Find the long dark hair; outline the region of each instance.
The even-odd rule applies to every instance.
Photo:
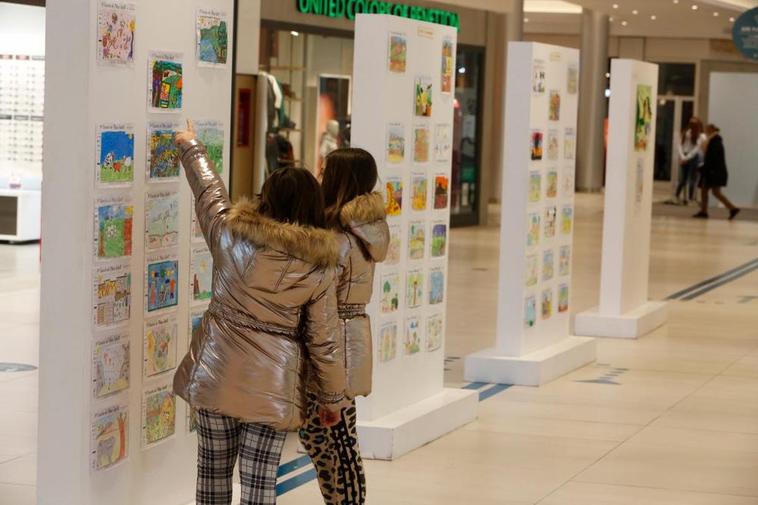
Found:
[[[337,149],[327,156],[323,176],[322,185],[326,209],[325,213],[327,226],[332,227],[338,226],[340,213],[344,205],[359,196],[372,192],[376,185],[378,180],[377,164],[372,155],[364,149],[356,148]]]
[[[703,132],[703,124],[699,117],[693,116],[689,121],[687,126],[682,130],[681,137],[681,141],[683,145],[685,143],[687,131],[691,132],[690,133],[690,138],[693,145],[697,144],[698,139]]]
[[[324,198],[320,185],[311,172],[302,168],[288,167],[277,170],[265,181],[260,198],[259,211],[262,215],[278,221],[325,229]]]

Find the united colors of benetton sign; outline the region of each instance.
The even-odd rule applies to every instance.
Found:
[[[349,20],[354,20],[357,14],[387,14],[411,19],[460,28],[460,22],[458,14],[446,10],[414,6],[393,2],[377,0],[296,0],[297,10],[305,14],[320,15],[332,18],[345,18]]]

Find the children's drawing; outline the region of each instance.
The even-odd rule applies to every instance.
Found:
[[[134,162],[135,152],[134,129],[132,124],[104,124],[99,126],[97,137],[97,156],[96,179],[99,186],[123,186],[130,185],[134,179]]]
[[[191,253],[191,273],[190,273],[192,293],[192,300],[196,302],[204,302],[210,300],[212,295],[212,276],[213,262],[211,253],[207,247],[193,249]]]
[[[399,33],[390,33],[389,38],[388,69],[392,72],[397,73],[403,73],[406,71],[407,57],[407,39],[405,34]]]
[[[635,125],[634,146],[635,151],[646,151],[650,142],[650,136],[652,128],[653,109],[652,108],[652,90],[651,86],[643,85],[637,85]]]
[[[534,254],[526,256],[526,286],[529,287],[535,286],[539,280],[539,264],[538,255]]]
[[[412,209],[418,211],[426,210],[428,197],[428,180],[425,174],[414,174],[412,177],[412,193],[411,197]]]
[[[429,304],[434,305],[443,303],[444,299],[445,283],[445,276],[444,271],[440,268],[431,268],[429,275]]]
[[[381,283],[382,295],[381,302],[381,307],[382,313],[392,313],[398,310],[400,297],[399,292],[399,273],[390,273],[382,276]]]
[[[546,197],[550,199],[552,198],[556,198],[558,193],[558,173],[555,171],[548,171],[546,179]]]
[[[533,62],[532,83],[532,89],[533,93],[538,94],[543,94],[546,89],[546,73],[545,62],[541,60],[536,60]]]
[[[205,147],[216,173],[221,174],[224,170],[224,142],[225,136],[223,123],[221,121],[209,120],[195,121],[195,127],[197,139],[201,141]]]
[[[395,164],[404,162],[405,156],[405,128],[403,124],[399,123],[392,123],[387,125],[387,146],[386,153],[387,161]]]
[[[565,206],[562,208],[561,221],[561,230],[562,234],[567,235],[571,234],[573,225],[573,208],[570,206]]]
[[[415,308],[420,307],[423,303],[424,279],[423,272],[420,270],[412,270],[407,273],[406,294],[406,306],[409,308]]]
[[[136,26],[135,5],[131,3],[125,3],[113,1],[101,1],[98,7],[98,25],[97,58],[100,63],[119,65],[133,64]]]
[[[93,280],[93,317],[95,327],[99,328],[118,325],[130,320],[132,296],[131,289],[131,274],[128,265],[108,265],[95,270]]]
[[[573,196],[575,191],[575,174],[573,168],[563,168],[561,181],[562,180],[561,189],[563,196]]]
[[[151,52],[148,59],[149,80],[148,97],[148,106],[151,112],[178,112],[182,110],[183,104],[183,66],[180,53]]]
[[[528,216],[527,239],[527,243],[528,247],[538,246],[540,241],[541,218],[539,213],[530,213]]]
[[[130,354],[129,335],[127,330],[117,334],[109,335],[94,342],[92,358],[93,366],[92,376],[94,397],[98,399],[125,390],[129,387]]]
[[[439,162],[445,162],[450,161],[452,150],[452,129],[450,124],[440,124],[435,126],[435,143],[434,148],[435,156],[435,160]]]
[[[542,291],[542,296],[541,311],[541,315],[543,320],[547,320],[551,318],[553,314],[553,291],[551,287]]]
[[[446,254],[447,239],[448,227],[446,223],[437,223],[432,225],[431,257],[435,258],[440,257],[444,257]]]
[[[415,79],[415,115],[422,117],[432,117],[432,107],[433,91],[432,79],[427,76],[417,76]]]
[[[426,325],[426,339],[425,348],[427,352],[432,352],[441,348],[443,340],[443,317],[440,313],[436,315],[433,315],[427,318]]]
[[[543,251],[543,258],[542,275],[543,281],[547,281],[551,280],[554,276],[555,268],[555,255],[553,249]]]
[[[441,71],[441,92],[447,94],[451,94],[453,89],[453,80],[455,60],[454,49],[454,43],[451,37],[444,37],[442,44]]]
[[[384,324],[380,327],[379,340],[379,362],[384,363],[394,360],[397,352],[397,334],[398,332],[397,323],[393,322]]]
[[[195,308],[191,308],[190,313],[190,332],[193,333],[201,326],[207,307],[197,307]],[[189,335],[190,340],[191,342],[192,334]]]
[[[534,203],[535,202],[539,202],[541,197],[541,173],[538,171],[532,171],[529,175],[529,201]]]
[[[147,192],[145,200],[145,249],[149,252],[178,245],[179,240],[179,194],[168,192]]]
[[[547,139],[547,158],[550,160],[557,160],[559,157],[560,148],[559,141],[559,135],[558,130],[548,130]]]
[[[388,216],[398,216],[402,214],[403,196],[403,186],[402,179],[398,178],[388,178],[385,186],[386,190],[386,212]]]
[[[547,239],[552,238],[556,235],[557,208],[554,206],[549,206],[545,208],[544,217],[544,237]]]
[[[559,287],[558,310],[559,313],[564,313],[568,311],[569,307],[569,288],[567,284],[561,284]]]
[[[146,448],[164,440],[174,435],[175,431],[176,409],[176,398],[171,386],[167,385],[145,392],[143,400],[143,443]]]
[[[549,121],[559,121],[560,117],[561,99],[560,92],[556,90],[551,90],[549,100]]]
[[[571,246],[561,246],[560,250],[559,263],[559,275],[563,277],[570,275],[571,261]]]
[[[392,225],[389,227],[390,233],[390,237],[387,255],[384,262],[385,265],[395,265],[399,263],[402,249],[402,240],[401,227],[398,225]]]
[[[543,132],[539,130],[532,130],[531,137],[530,145],[531,159],[535,161],[542,160],[543,156]]]
[[[421,338],[420,317],[413,316],[406,319],[405,331],[404,348],[405,355],[412,355],[421,351]]]
[[[420,221],[418,222],[413,222],[409,224],[409,259],[414,260],[419,260],[424,258],[425,252],[425,223]]]
[[[151,377],[172,370],[176,367],[177,343],[178,326],[176,316],[167,316],[145,321],[144,326],[143,351],[143,372],[145,377]]]
[[[156,259],[148,262],[146,270],[146,306],[147,312],[152,312],[163,309],[178,306],[178,260],[166,257],[159,257]]]
[[[413,128],[414,134],[414,162],[423,163],[429,161],[430,145],[430,132],[429,127],[422,125],[418,125]]]
[[[574,128],[566,128],[564,131],[564,159],[569,160],[575,160],[576,143],[576,134]]]
[[[175,143],[175,136],[178,129],[178,124],[171,122],[150,122],[148,126],[147,153],[147,177],[150,182],[171,181],[178,179],[180,174],[179,157],[178,149]]]
[[[228,31],[226,17],[225,13],[213,10],[200,9],[197,13],[196,24],[196,32],[198,66],[223,66],[227,63],[228,43]]]
[[[126,460],[128,453],[128,433],[129,429],[128,418],[128,405],[117,405],[95,412],[92,419],[91,432],[91,462],[93,470],[100,471],[114,466]]]
[[[98,259],[109,259],[132,256],[133,207],[127,197],[117,197],[110,199],[102,199],[97,201],[95,218],[96,222],[95,230],[96,234],[96,255]]]
[[[641,158],[638,159],[636,164],[635,183],[635,212],[639,213],[641,206],[643,198],[645,186],[644,182],[645,178],[645,165],[644,167],[645,160]]]
[[[567,68],[567,92],[570,94],[577,94],[578,88],[578,74],[579,72],[578,65],[574,64],[569,64]]]
[[[525,311],[524,322],[526,328],[531,328],[536,326],[537,320],[537,313],[536,298],[533,296],[528,296],[525,300]]]
[[[437,175],[435,178],[434,203],[434,209],[447,209],[449,200],[449,178],[444,175]]]

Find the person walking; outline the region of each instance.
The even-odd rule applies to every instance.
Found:
[[[686,129],[682,132],[678,148],[678,152],[680,164],[680,178],[676,190],[676,200],[686,205],[694,198],[695,189],[700,169],[704,161],[704,147],[707,141],[707,137],[703,131],[702,121],[698,118],[693,116],[690,120]],[[684,190],[684,200],[681,199],[681,195]]]
[[[326,425],[335,424],[345,389],[344,354],[339,344],[335,274],[339,250],[333,233],[325,228],[323,195],[316,179],[305,169],[285,168],[274,173],[264,184],[259,204],[244,200],[233,205],[203,145],[196,138],[191,121],[187,130],[175,136],[189,184],[195,197],[197,219],[213,257],[212,299],[200,325],[193,333],[191,344],[174,377],[174,391],[198,413],[198,466],[196,499],[198,505],[231,505],[233,471],[238,457],[243,505],[270,505],[276,502],[276,476],[286,433],[297,430],[304,422],[306,368],[311,394],[318,399],[320,421]]]
[[[378,178],[376,162],[370,153],[361,149],[337,149],[326,157],[322,185],[325,197],[327,226],[333,229],[339,243],[338,280],[337,293],[340,324],[340,341],[345,347],[346,379],[346,404],[335,427],[324,426],[319,413],[322,409],[318,396],[309,390],[307,423],[299,432],[301,441],[315,466],[322,495],[327,505],[343,505],[364,504],[366,496],[366,480],[357,437],[355,397],[369,395],[372,387],[372,340],[369,317],[365,313],[366,304],[371,300],[376,263],[385,260],[389,243],[389,230],[386,220],[384,200],[381,194],[372,192],[377,184]]]
[[[708,210],[709,190],[729,211],[729,220],[733,220],[741,211],[722,193],[721,188],[727,186],[728,176],[723,140],[720,134],[720,128],[710,123],[706,128],[707,139],[701,182],[701,210],[692,217],[705,219],[709,217]]]

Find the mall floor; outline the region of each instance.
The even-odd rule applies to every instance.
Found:
[[[486,386],[482,387],[479,420],[394,462],[367,462],[369,504],[384,505],[527,505],[758,505],[758,262],[701,288],[671,303],[670,324],[637,341],[598,339],[598,361],[541,388]],[[671,217],[654,217],[650,295],[658,300],[754,260],[758,254],[758,222],[717,220],[701,221]],[[447,385],[463,387],[461,356],[494,343],[498,245],[497,228],[479,228],[453,231],[450,254],[449,323]],[[0,505],[28,505],[34,503],[37,372],[0,373]],[[37,246],[0,246],[0,362],[37,363],[38,283]],[[574,309],[590,308],[597,299],[602,212],[601,195],[578,195],[574,261]],[[292,464],[283,467],[281,505],[307,505],[321,502],[308,465]],[[282,463],[298,461],[294,441],[290,439]]]

